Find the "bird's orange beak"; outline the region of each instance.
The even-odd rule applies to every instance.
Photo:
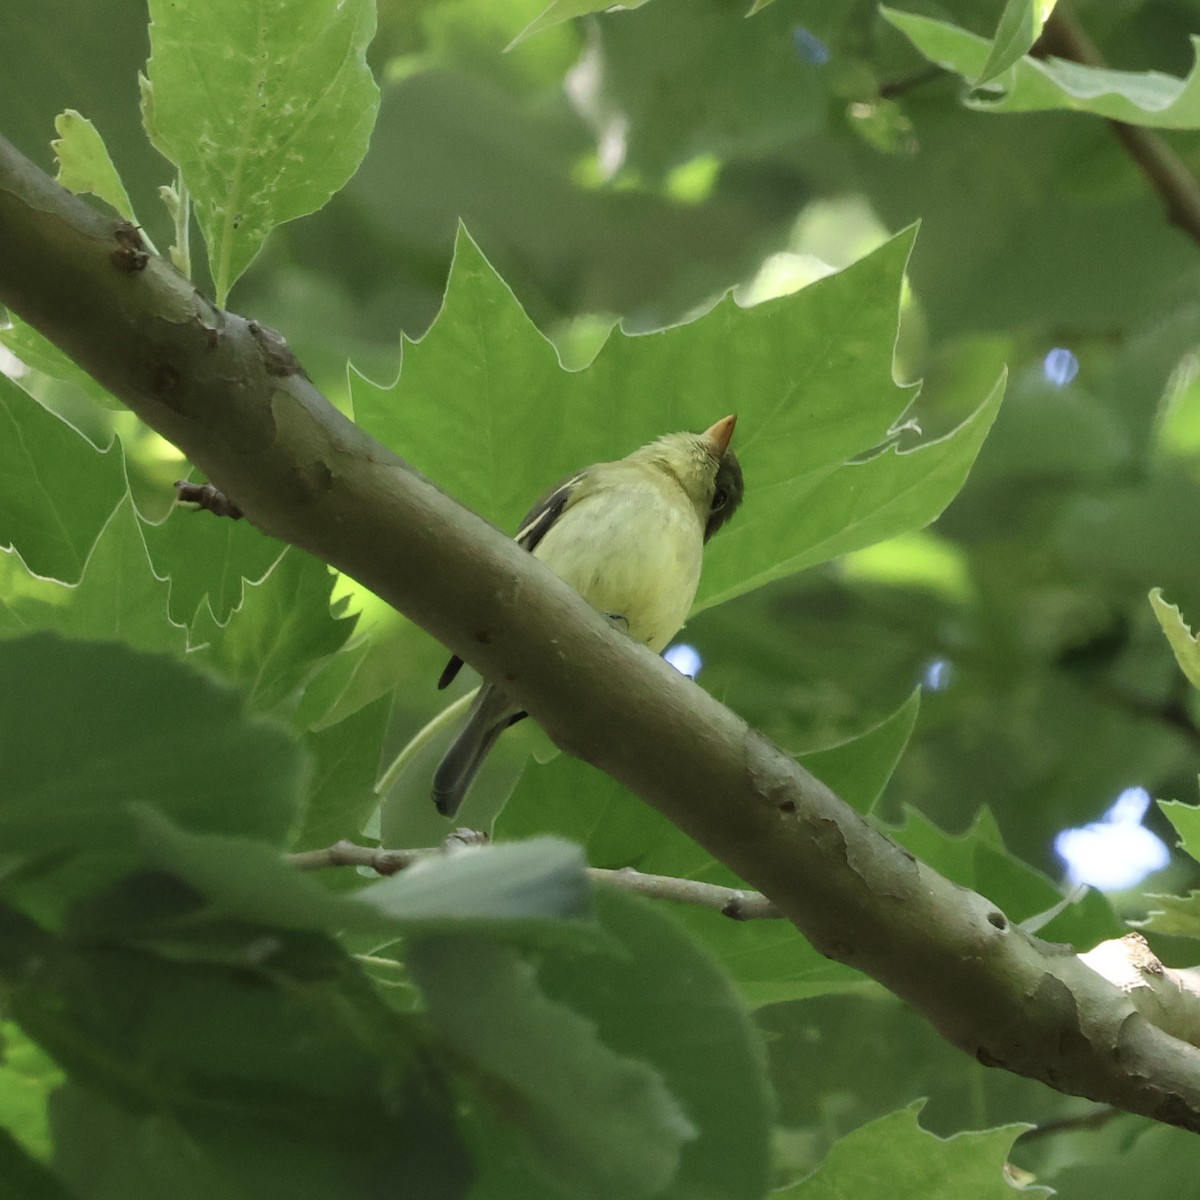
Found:
[[[701,436],[708,440],[714,454],[718,458],[723,457],[732,438],[737,419],[736,414],[730,414],[709,427]]]

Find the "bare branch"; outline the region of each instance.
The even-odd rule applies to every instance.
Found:
[[[165,261],[154,256],[132,271],[115,222],[69,194],[0,139],[0,300],[49,338],[185,453],[265,532],[308,550],[367,586],[504,688],[565,750],[599,767],[647,801],[779,908],[821,953],[866,972],[917,1008],[945,1037],[984,1063],[1042,1080],[1056,1088],[1200,1132],[1200,1050],[1158,1028],[1116,987],[1082,964],[1070,948],[1047,944],[1017,928],[987,899],[946,880],[880,832],[756,731],[664,661],[621,634],[542,564],[481,518],[467,511],[335,410],[280,348],[270,346],[243,317],[217,310]]]
[[[612,869],[588,867],[587,875],[593,882],[650,897],[713,909],[734,920],[778,919],[785,916],[773,903],[760,893],[687,879],[644,873],[631,868]],[[453,845],[436,848],[408,849],[382,849],[362,846],[343,840],[327,848],[288,855],[288,861],[302,871],[341,866],[365,867],[383,875],[391,875],[424,858],[454,850]]]

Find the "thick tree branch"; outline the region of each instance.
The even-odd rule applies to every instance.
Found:
[[[162,259],[144,256],[130,227],[101,216],[0,141],[0,300],[46,335],[192,459],[264,531],[316,554],[367,586],[511,693],[564,749],[596,765],[638,794],[775,903],[822,953],[862,969],[920,1010],[947,1038],[980,1060],[1158,1120],[1200,1131],[1200,1051],[1159,1029],[1065,947],[1050,946],[1016,928],[988,900],[944,879],[891,841],[759,734],[671,666],[625,637],[538,562],[489,524],[467,511],[333,409],[308,381],[279,338],[236,315],[218,311]]]
[[[1109,126],[1128,154],[1161,197],[1171,222],[1200,244],[1200,185],[1163,137],[1149,129],[1110,119]],[[1087,66],[1105,68],[1107,64],[1095,44],[1066,5],[1059,3],[1050,17],[1034,50],[1034,54],[1051,55]]]

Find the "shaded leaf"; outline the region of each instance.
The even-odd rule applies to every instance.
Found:
[[[344,617],[345,601],[330,609],[335,577],[323,562],[296,548],[287,548],[260,580],[242,584],[242,602],[223,627],[214,622],[211,609],[202,608],[192,626],[192,641],[205,647],[195,657],[246,689],[253,708],[266,711],[297,702],[299,690],[325,660],[343,648],[353,632],[357,617]]]
[[[76,430],[43,407],[14,382],[0,374],[0,543],[15,548],[32,573],[70,583],[79,581],[92,546],[127,489],[120,450],[99,451]]]
[[[1003,1171],[1012,1145],[1026,1125],[1010,1125],[982,1132],[962,1133],[945,1140],[923,1130],[916,1121],[923,1101],[864,1126],[837,1141],[817,1171],[802,1181],[774,1194],[781,1200],[877,1200],[959,1200],[966,1195],[975,1200],[1010,1200],[1014,1192]],[[1048,1189],[1034,1189],[1033,1195],[1048,1195]]]
[[[895,768],[915,726],[920,707],[919,689],[893,714],[874,728],[837,746],[796,756],[799,762],[828,786],[844,801],[861,813],[868,812],[882,793]]]
[[[189,833],[150,811],[139,814],[139,840],[148,861],[182,879],[203,894],[212,908],[224,917],[269,924],[291,930],[367,932],[396,935],[419,930],[461,930],[479,925],[493,932],[504,924],[512,925],[517,935],[555,939],[564,935],[549,927],[560,921],[577,921],[589,915],[589,893],[579,849],[550,837],[502,845],[472,847],[451,855],[434,856],[397,874],[373,882],[350,894],[336,894],[286,862],[272,845],[243,838]],[[570,937],[586,936],[585,926],[575,925]]]
[[[192,622],[205,598],[217,625],[227,625],[231,615],[243,602],[244,580],[261,581],[283,552],[281,544],[263,534],[249,522],[215,518],[212,514],[179,506],[163,522],[144,526],[143,534],[156,574],[170,579],[170,619],[185,626]]]
[[[682,1147],[697,1134],[657,1070],[644,1061],[618,1053],[605,1042],[593,1021],[546,995],[538,983],[535,968],[507,948],[476,939],[425,938],[410,949],[409,965],[422,991],[433,1026],[484,1081],[486,1089],[499,1096],[506,1119],[518,1121],[545,1172],[566,1184],[571,1194],[598,1200],[618,1195],[632,1199],[660,1194],[678,1172]]]
[[[0,643],[0,760],[4,765],[5,786],[0,804],[0,836],[8,852],[32,854],[67,847],[107,856],[130,857],[135,843],[131,805],[141,803],[190,829],[245,834],[281,844],[296,817],[304,765],[294,740],[277,727],[247,719],[237,696],[200,674],[165,657],[136,652],[120,645],[69,641],[43,634]]]

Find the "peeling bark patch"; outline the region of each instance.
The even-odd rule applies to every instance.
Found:
[[[324,498],[333,488],[333,472],[323,460],[317,460],[296,471],[295,475],[303,501],[307,503],[314,503]]]
[[[1092,1053],[1092,1042],[1082,1028],[1078,1005],[1074,993],[1061,979],[1047,972],[1043,974],[1030,995],[1030,1004],[1032,1011],[1044,1013],[1053,1040],[1052,1057],[1068,1066],[1084,1060]],[[1058,1073],[1047,1070],[1044,1077],[1052,1083]]]
[[[476,630],[473,636],[474,641],[482,645],[490,645],[493,641],[495,637],[495,631],[488,629]]]
[[[125,274],[135,274],[145,269],[149,259],[149,255],[137,227],[130,222],[122,221],[114,227],[114,239],[118,245],[110,257],[116,268]]]
[[[299,375],[307,379],[308,376],[283,337],[278,331],[251,320],[248,324],[249,331],[259,345],[263,364],[268,374],[277,377],[286,377],[292,375]]]
[[[847,847],[844,833],[838,821],[832,818],[811,815],[805,818],[805,822],[812,836],[813,841],[823,854],[846,861],[847,857]]]

